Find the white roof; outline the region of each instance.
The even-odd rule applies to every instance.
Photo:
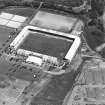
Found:
[[[35,63],[41,66],[42,62],[42,59],[34,56],[29,56],[26,60],[26,62],[30,62]]]
[[[19,28],[20,27],[22,23],[17,22],[13,21],[9,21],[7,25],[6,26],[14,28]]]
[[[10,19],[15,15],[8,13],[3,12],[0,14],[0,18],[9,19]]]
[[[8,13],[3,12],[1,13],[0,14],[0,25],[2,25],[14,28],[19,28],[22,24],[23,23],[24,23],[27,18],[27,17],[22,16]]]
[[[24,22],[27,18],[27,17],[16,15],[11,19],[11,20],[19,22]]]
[[[1,18],[0,19],[0,25],[6,25],[8,22],[8,20]]]

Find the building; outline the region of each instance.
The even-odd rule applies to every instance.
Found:
[[[37,27],[31,26],[26,26],[13,41],[10,45],[17,53],[18,54],[27,56],[26,57],[25,62],[28,63],[35,65],[38,67],[43,68],[44,65],[55,66],[59,68],[61,68],[60,62],[63,61],[64,63],[62,66],[62,68],[65,63],[64,61],[65,58],[66,62],[70,63],[75,55],[81,43],[81,41],[79,37],[72,35],[61,32],[58,32],[53,30],[49,30]]]

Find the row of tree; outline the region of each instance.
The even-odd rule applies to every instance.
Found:
[[[65,12],[68,12],[70,13],[74,11],[72,10],[72,5],[70,5],[70,0],[69,3],[65,3],[65,2],[67,2],[67,0],[63,0],[63,1],[61,0],[54,1],[54,0],[34,0],[30,2],[28,0],[0,0],[0,7],[2,9],[2,8],[8,7],[8,6],[24,6],[24,7],[32,7],[32,8],[35,8],[39,6],[41,2],[43,2],[42,8],[56,9],[55,10],[65,11]],[[81,4],[78,1],[77,4]],[[74,2],[74,5],[76,2]],[[68,5],[65,5],[65,4],[68,4]],[[60,1],[62,1],[61,3]],[[71,3],[72,3],[72,0]],[[64,3],[63,2],[64,1]],[[80,0],[81,1],[81,0]]]

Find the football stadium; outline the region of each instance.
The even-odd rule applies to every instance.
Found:
[[[58,59],[66,59],[70,61],[72,61],[73,58],[80,45],[81,42],[79,37],[68,34],[62,33],[63,32],[58,32],[51,30],[49,30],[45,29],[32,26],[28,26],[26,27],[25,27],[13,41],[10,45],[12,47],[17,51],[17,53],[23,52],[25,56],[26,55],[29,55],[27,56],[32,55],[41,58],[43,61],[43,58],[44,56],[49,57],[49,61],[51,58],[52,57],[57,60]],[[37,62],[36,59],[35,62]]]

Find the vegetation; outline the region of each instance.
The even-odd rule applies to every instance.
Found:
[[[34,0],[30,2],[27,0],[0,0],[0,7],[1,9],[9,6],[18,6],[33,7],[38,7],[40,4],[40,2],[43,2],[42,8],[47,8],[56,9],[69,12],[73,12],[71,10],[73,6],[77,6],[81,5],[83,0],[77,0],[79,1],[75,0]]]

